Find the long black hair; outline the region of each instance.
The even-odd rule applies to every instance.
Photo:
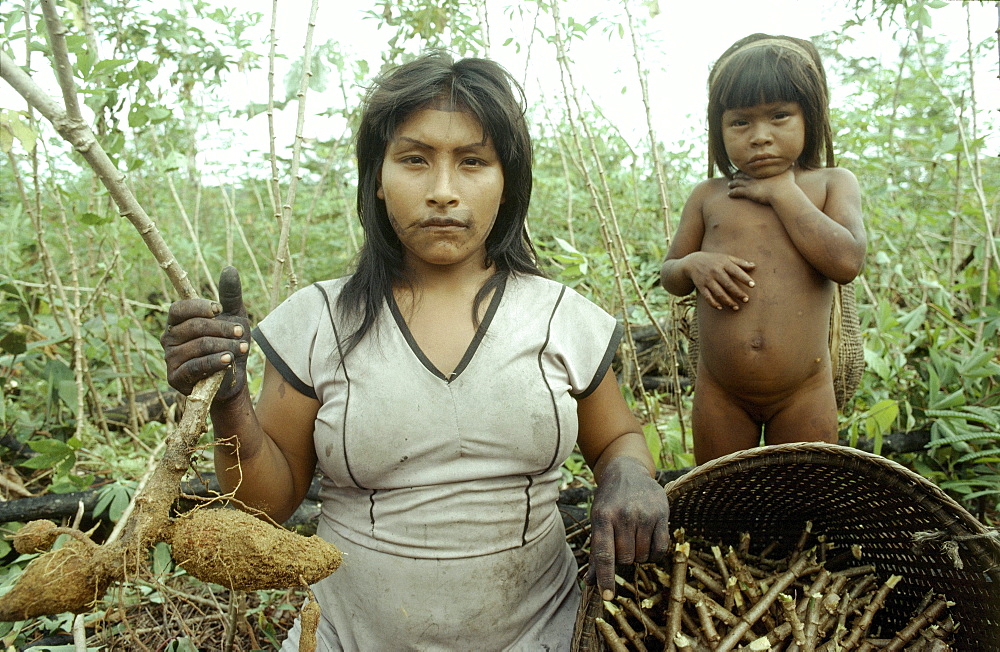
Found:
[[[709,79],[708,127],[709,151],[709,177],[713,176],[716,167],[729,179],[737,172],[726,152],[722,134],[722,115],[726,110],[747,107],[765,103],[795,101],[802,107],[805,127],[804,149],[796,164],[805,169],[818,169],[824,157],[826,167],[834,167],[834,162],[827,82],[819,53],[811,42],[797,38],[756,33],[741,39],[728,48],[713,66]]]
[[[434,51],[393,69],[376,80],[368,91],[356,140],[356,154],[359,174],[357,208],[365,235],[354,273],[346,283],[338,301],[339,311],[356,321],[357,327],[347,340],[345,354],[356,346],[370,329],[395,284],[408,282],[403,265],[403,248],[391,225],[384,201],[378,198],[379,176],[386,149],[401,124],[414,113],[440,102],[473,115],[491,140],[501,162],[504,178],[504,199],[486,243],[486,263],[494,265],[495,272],[478,293],[472,309],[475,322],[480,302],[513,273],[543,275],[537,266],[535,252],[526,230],[526,219],[532,188],[532,154],[530,137],[525,123],[523,90],[508,72],[495,62],[486,59],[470,58],[454,61],[446,52]]]

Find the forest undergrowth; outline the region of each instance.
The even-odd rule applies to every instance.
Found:
[[[258,319],[299,286],[348,273],[361,236],[354,212],[351,137],[357,118],[359,90],[375,71],[334,43],[311,37],[284,82],[274,79],[275,52],[248,35],[273,18],[198,1],[171,13],[146,3],[28,1],[0,9],[6,85],[11,66],[55,79],[47,100],[81,121],[55,129],[42,99],[6,94],[0,104],[0,212],[0,462],[0,510],[8,537],[37,517],[87,532],[99,543],[114,537],[179,428],[182,402],[166,384],[159,338],[169,302],[188,293],[214,297],[217,274],[228,263],[240,268],[251,319]],[[916,0],[854,1],[855,18],[838,31],[816,37],[833,82],[849,90],[833,111],[838,161],[861,181],[869,246],[865,271],[850,288],[857,298],[867,368],[841,419],[841,443],[888,456],[936,483],[989,527],[1000,526],[1000,259],[997,254],[1000,195],[1000,164],[985,135],[996,131],[995,107],[979,106],[972,71],[997,62],[997,40],[934,32],[934,12],[962,10],[942,2]],[[704,139],[662,143],[653,126],[643,41],[651,4],[625,1],[594,17],[571,14],[567,4],[537,2],[504,7],[531,24],[530,59],[555,63],[561,88],[529,108],[535,144],[535,188],[529,223],[543,269],[614,313],[627,329],[615,368],[661,469],[690,468],[689,302],[672,299],[658,286],[658,270],[687,192],[704,174]],[[14,650],[52,636],[49,649],[73,649],[74,639],[96,649],[249,650],[274,648],[297,614],[305,595],[303,588],[234,591],[194,578],[174,562],[168,542],[151,540],[142,560],[90,610],[0,623],[0,642]],[[480,19],[486,3],[457,1],[450,21],[436,22],[438,4],[415,0],[378,6],[388,32],[383,64],[401,61],[428,47],[446,47],[461,54],[489,54],[490,42]],[[612,37],[645,104],[647,136],[632,143],[590,97],[572,55],[590,32]],[[266,112],[272,149],[222,180],[202,169],[201,141],[217,124]],[[190,470],[172,499],[171,512],[221,500],[211,491],[211,431],[193,433]],[[67,146],[67,133],[91,132],[120,186],[170,246],[165,258],[80,147]],[[271,80],[268,103],[230,108],[217,100],[223,80],[232,70],[251,70]],[[344,103],[321,111],[343,131],[330,139],[300,137],[310,92],[339,87]],[[897,50],[891,58],[842,55],[839,44],[870,21],[878,21]],[[38,553],[20,553],[0,538],[0,594],[7,593]],[[566,490],[592,486],[592,477],[578,454],[563,466]],[[276,109],[296,123],[299,136],[286,149],[273,138]],[[292,525],[308,535],[315,515],[305,508]],[[54,45],[52,15],[62,18],[62,55]],[[264,368],[259,351],[252,351],[250,370]]]

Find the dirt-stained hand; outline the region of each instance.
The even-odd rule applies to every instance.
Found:
[[[622,456],[610,461],[605,468],[596,491],[591,509],[591,523],[592,527],[590,561],[587,576],[588,583],[596,584],[604,600],[613,599],[615,590],[615,564],[645,563],[659,561],[667,552],[670,544],[669,505],[665,491],[648,473],[644,465],[634,458]]]
[[[755,287],[755,282],[750,274],[756,267],[755,263],[731,255],[715,252],[694,252],[687,257],[686,268],[691,281],[700,294],[710,306],[716,309],[727,307],[738,311],[740,306],[751,298],[746,290]]]
[[[795,186],[794,165],[780,173],[769,177],[753,177],[743,172],[737,172],[728,184],[729,189],[728,196],[734,199],[747,199],[762,205],[771,205],[773,199],[782,193],[788,191],[789,185]]]
[[[165,354],[168,381],[171,386],[185,395],[189,395],[196,383],[222,370],[226,370],[226,375],[214,399],[215,403],[224,402],[240,394],[246,387],[246,363],[251,340],[250,327],[242,297],[242,290],[238,270],[230,266],[222,270],[219,283],[220,303],[204,299],[184,299],[172,304],[168,313],[166,329],[160,338]]]

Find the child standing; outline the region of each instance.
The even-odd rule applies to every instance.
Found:
[[[715,64],[709,76],[709,179],[696,186],[684,207],[680,223],[661,270],[661,285],[672,294],[683,296],[696,289],[700,351],[692,413],[695,457],[699,464],[728,453],[758,446],[762,433],[767,444],[801,441],[837,442],[837,414],[828,344],[831,307],[836,283],[847,284],[861,271],[866,248],[858,182],[852,173],[834,166],[826,78],[818,52],[810,42],[785,36],[754,34],[734,43]],[[725,178],[711,178],[717,166]]]

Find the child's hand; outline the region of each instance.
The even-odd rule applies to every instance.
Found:
[[[755,178],[743,172],[737,172],[729,183],[728,197],[736,199],[747,199],[763,205],[771,205],[773,198],[788,190],[788,183],[795,187],[795,178],[792,166],[783,172],[773,176],[761,178]]]
[[[721,310],[724,306],[738,311],[740,305],[750,300],[745,289],[754,287],[755,283],[750,274],[755,268],[755,263],[726,254],[710,252],[695,252],[686,256],[686,266],[689,277],[702,297],[714,308]]]

